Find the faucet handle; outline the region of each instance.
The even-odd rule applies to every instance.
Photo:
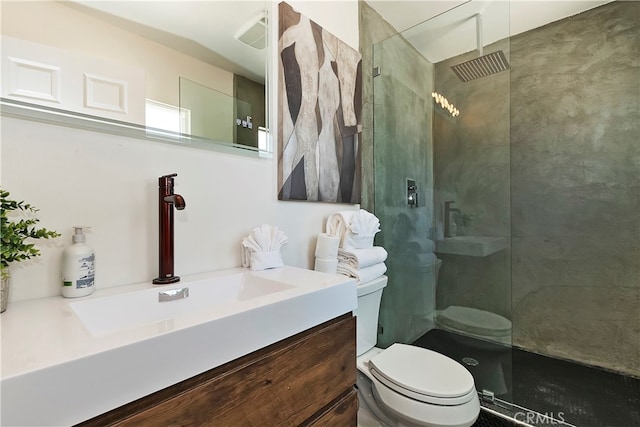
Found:
[[[174,173],[172,174],[166,175],[159,177],[159,186],[162,187],[172,187],[173,185],[174,177],[176,177],[178,173]]]

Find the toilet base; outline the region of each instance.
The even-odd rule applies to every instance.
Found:
[[[372,390],[371,383],[365,375],[358,371],[357,374],[357,388],[359,405],[358,412],[358,427],[397,427],[397,421],[391,417],[375,402],[375,398]]]

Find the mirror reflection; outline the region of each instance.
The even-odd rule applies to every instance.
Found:
[[[63,2],[56,1],[2,2],[2,99],[21,105],[35,104],[48,110],[72,112],[75,117],[97,117],[142,128],[152,132],[195,137],[199,139],[265,149],[258,142],[266,131],[266,105],[265,90],[267,26],[267,1],[93,1]]]

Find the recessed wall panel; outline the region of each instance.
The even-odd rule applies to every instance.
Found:
[[[117,112],[126,114],[128,107],[127,91],[128,87],[127,82],[120,80],[88,73],[84,73],[84,106],[89,109]]]
[[[41,63],[13,57],[9,57],[7,63],[7,69],[2,72],[9,72],[10,80],[5,96],[35,99],[46,101],[60,102],[59,96],[60,92],[60,67],[53,65]]]

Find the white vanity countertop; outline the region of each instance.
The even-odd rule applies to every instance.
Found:
[[[86,420],[303,331],[323,322],[355,310],[357,306],[356,286],[353,280],[344,276],[325,274],[293,267],[254,272],[246,269],[234,269],[183,277],[180,283],[168,286],[154,286],[148,283],[97,290],[92,296],[76,299],[55,297],[12,303],[0,317],[2,333],[1,366],[1,425],[47,426],[70,425]],[[71,307],[72,303],[150,289],[161,291],[204,279],[220,279],[239,274],[248,275],[250,279],[263,279],[291,285],[291,288],[243,301],[202,310],[149,324],[93,335]]]

